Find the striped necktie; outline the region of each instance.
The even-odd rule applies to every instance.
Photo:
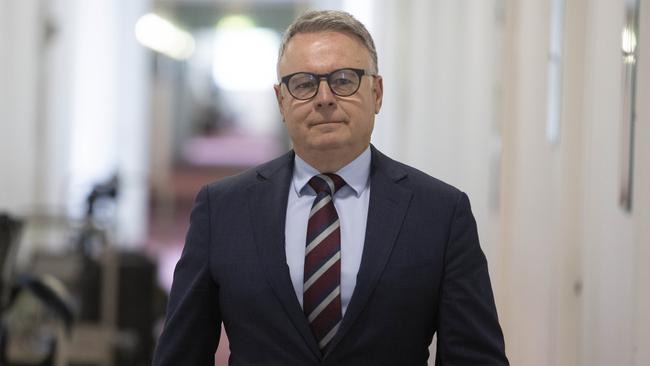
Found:
[[[342,316],[340,290],[340,280],[341,254],[340,250],[341,240],[339,219],[332,198],[336,191],[345,185],[345,181],[336,174],[327,173],[312,177],[308,184],[314,189],[317,195],[311,208],[308,223],[305,256],[303,298],[303,309],[321,350],[325,348],[337,332]]]

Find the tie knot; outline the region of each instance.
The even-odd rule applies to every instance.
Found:
[[[342,187],[346,184],[344,180],[339,176],[335,174],[331,173],[324,173],[312,177],[308,183],[315,191],[318,195],[319,194],[324,192],[328,194],[333,195]]]

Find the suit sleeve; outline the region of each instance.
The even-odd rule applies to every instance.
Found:
[[[509,365],[505,353],[503,335],[499,324],[489,277],[486,258],[480,247],[476,224],[472,214],[468,197],[462,192],[456,204],[445,255],[445,266],[440,297],[439,312],[437,316],[438,328],[438,336],[436,366],[485,365]]]
[[[204,187],[197,196],[190,218],[190,225],[181,257],[175,268],[173,282],[167,309],[165,326],[157,344],[153,362],[153,366],[176,366],[181,365],[214,366],[214,355],[219,341],[221,321],[218,304],[217,287],[210,274],[210,206],[208,188]]]

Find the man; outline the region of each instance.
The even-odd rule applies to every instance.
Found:
[[[438,334],[436,365],[506,365],[503,337],[498,322],[485,258],[480,248],[476,228],[466,194],[419,171],[387,158],[369,144],[375,117],[382,105],[383,81],[377,73],[377,58],[374,43],[364,26],[347,13],[331,11],[309,12],[294,21],[285,34],[278,62],[279,83],[275,88],[278,104],[293,145],[293,152],[239,175],[205,186],[197,196],[183,253],[175,272],[165,327],[157,348],[154,365],[213,365],[222,321],[230,341],[230,365],[426,365],[432,336]]]

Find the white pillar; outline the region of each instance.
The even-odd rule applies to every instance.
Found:
[[[635,350],[635,329],[639,316],[648,317],[648,310],[636,314],[636,263],[637,247],[636,243],[638,210],[644,207],[636,207],[630,215],[618,206],[620,168],[622,101],[622,65],[621,34],[624,23],[624,1],[597,0],[588,3],[587,12],[587,41],[585,47],[585,73],[584,98],[586,131],[585,162],[585,180],[583,212],[583,253],[584,293],[581,365],[600,366],[616,364],[633,366]],[[643,99],[637,99],[640,106],[646,103]],[[640,40],[648,35],[641,34]]]
[[[118,83],[119,93],[117,101],[118,109],[118,173],[122,180],[118,210],[118,243],[129,248],[139,247],[143,244],[148,233],[148,223],[149,161],[149,149],[151,130],[151,95],[152,81],[150,76],[152,73],[149,52],[136,42],[133,31],[136,20],[150,9],[151,0],[119,2],[121,15],[118,20],[119,31],[117,36],[119,40],[118,65]]]
[[[148,171],[150,90],[148,52],[136,42],[133,31],[136,20],[150,8],[150,0],[119,2],[107,0],[89,2],[81,0],[57,0],[49,4],[49,15],[56,31],[50,46],[47,83],[48,107],[46,130],[47,153],[43,155],[45,170],[45,203],[56,206],[66,206],[73,217],[81,217],[85,208],[85,199],[94,185],[105,181],[115,173],[120,178],[119,197],[116,209],[116,244],[134,248],[145,241],[147,230]]]
[[[121,49],[117,35],[119,33],[117,8],[112,1],[96,1],[90,2],[79,0],[73,3],[77,10],[74,23],[75,33],[74,46],[71,62],[73,97],[72,96],[71,126],[69,204],[72,212],[82,214],[84,199],[95,184],[105,181],[118,171],[118,96],[120,91],[118,87],[119,53]]]
[[[39,48],[42,30],[40,20],[39,1],[33,0],[18,1],[0,0],[0,211],[8,210],[15,214],[23,214],[32,209],[36,202],[37,158],[40,146],[36,144],[35,138],[38,132],[38,120],[39,114],[36,108],[39,100],[38,78],[39,60]]]

